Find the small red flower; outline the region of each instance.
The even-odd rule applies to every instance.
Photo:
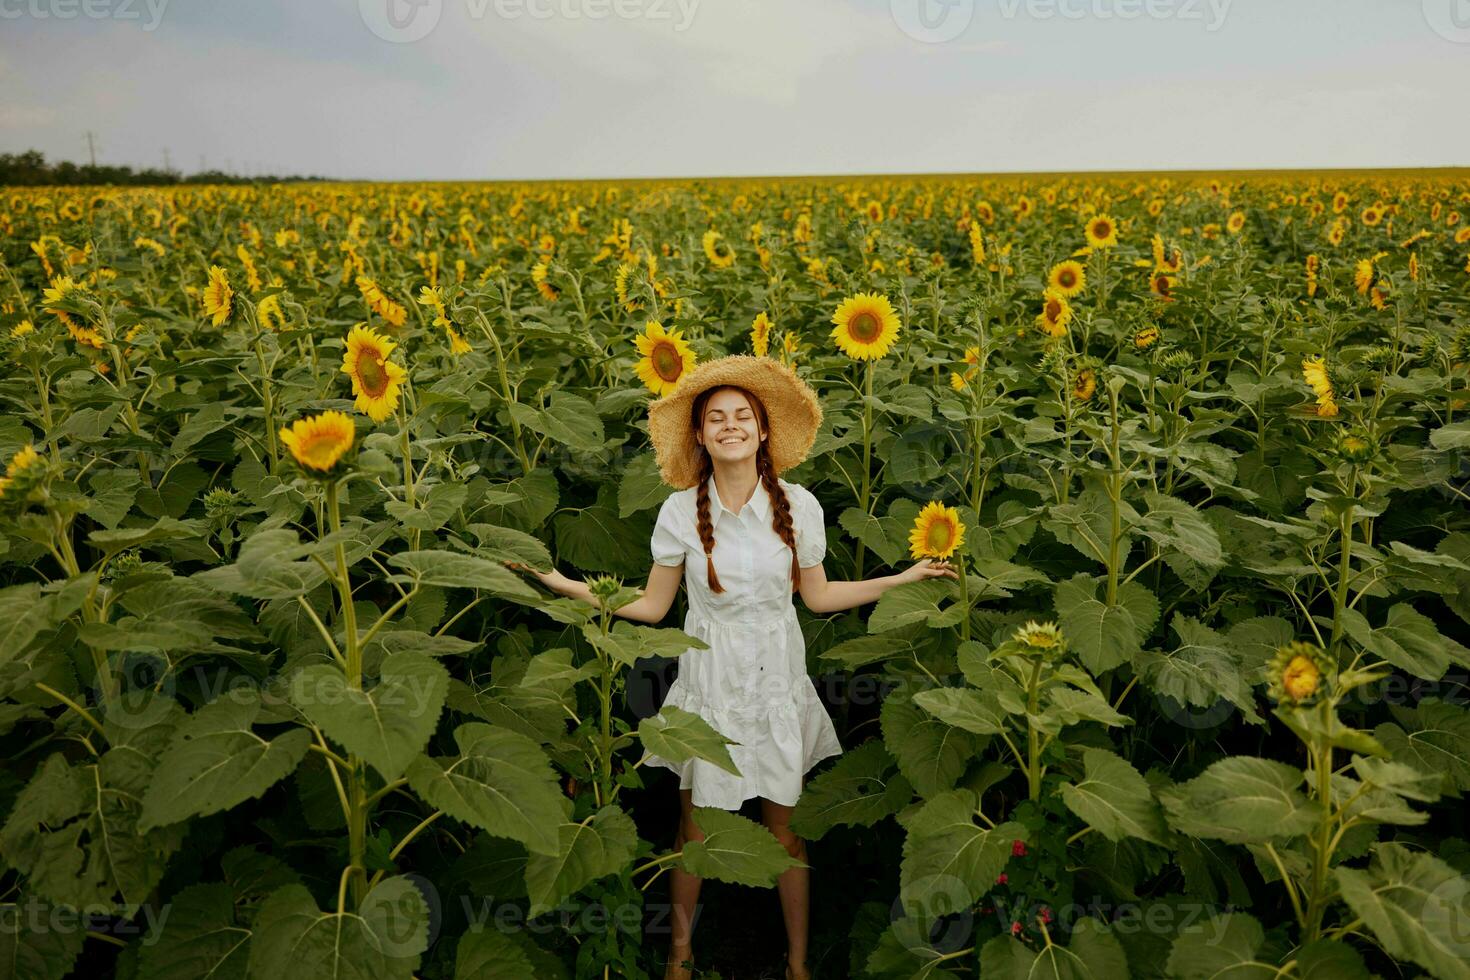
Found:
[[[1018,921],[1012,924],[1011,931],[1013,935],[1019,934],[1022,930],[1022,924]]]
[[[1052,922],[1053,916],[1049,908],[1044,906],[1043,906],[1040,914],[1043,922],[1048,924]]]
[[[1012,851],[1012,856],[1017,857],[1025,856],[1027,852],[1025,842],[1019,839],[1013,840]]]
[[[1004,873],[1002,873],[997,876],[996,881],[997,884],[1006,884],[1008,880],[1008,876]]]

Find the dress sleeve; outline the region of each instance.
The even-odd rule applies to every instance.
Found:
[[[826,528],[822,506],[810,491],[803,487],[796,493],[797,500],[794,508],[798,563],[799,567],[806,568],[818,565],[822,562],[826,552]]]
[[[651,551],[654,562],[668,566],[678,566],[685,561],[685,546],[678,532],[679,512],[673,495],[664,499],[655,524],[651,539]]]

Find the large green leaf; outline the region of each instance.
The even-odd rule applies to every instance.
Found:
[[[291,678],[290,691],[291,702],[327,736],[370,763],[388,782],[398,778],[426,745],[438,722],[448,689],[449,673],[440,663],[420,653],[399,652],[384,658],[378,683],[368,690],[350,688],[344,673],[334,664],[309,665]]]
[[[804,787],[790,821],[791,830],[809,840],[817,840],[833,827],[840,825],[871,827],[880,820],[895,813],[912,798],[912,786],[897,770],[896,763],[887,751],[881,739],[869,739],[857,747],[844,752],[831,767],[810,780]]]
[[[406,775],[412,788],[428,803],[461,821],[498,835],[520,841],[532,852],[552,856],[560,854],[559,829],[571,812],[570,802],[561,791],[554,771],[540,745],[521,734],[474,721],[457,727],[454,734],[461,755],[447,758],[420,756],[409,765]]]
[[[321,910],[305,886],[292,884],[278,889],[260,906],[254,921],[249,956],[249,975],[253,978],[291,978],[295,980],[369,980],[411,980],[429,940],[430,913],[425,899],[411,880],[397,875],[380,881],[365,897],[357,910]]]
[[[1086,823],[1113,842],[1130,836],[1167,846],[1168,830],[1159,806],[1144,778],[1124,759],[1104,749],[1088,748],[1083,751],[1085,778],[1075,783],[1062,784],[1061,791],[1065,805]]]
[[[743,775],[733,762],[726,745],[739,744],[715,731],[703,717],[672,705],[665,705],[659,713],[642,719],[638,727],[638,736],[647,751],[672,762],[683,762],[693,758],[701,759],[737,776]]]
[[[1206,839],[1218,839],[1237,844],[1260,842],[1304,834],[1317,825],[1321,807],[1302,793],[1303,771],[1278,762],[1246,756],[1234,756],[1217,760],[1196,778],[1158,793],[1168,813],[1170,826],[1182,833]]]
[[[968,688],[938,688],[915,692],[911,701],[947,725],[954,726],[979,735],[999,735],[1004,729],[1005,710],[986,691]]]
[[[1097,674],[1128,662],[1140,652],[1159,615],[1158,601],[1148,589],[1136,582],[1123,582],[1118,591],[1116,604],[1110,606],[1096,595],[1102,581],[1084,573],[1056,585],[1055,601],[1059,625],[1088,670]]]
[[[145,831],[153,827],[174,824],[192,817],[226,810],[258,796],[291,773],[305,756],[311,741],[310,733],[299,727],[268,740],[251,729],[262,709],[258,694],[245,699],[228,693],[193,714],[179,729],[156,769],[145,793],[139,827]]]
[[[906,583],[887,590],[878,601],[868,619],[868,631],[873,634],[886,632],[921,623],[937,629],[955,625],[963,619],[964,611],[960,603],[953,603],[943,609],[939,608],[940,601],[957,596],[958,584],[946,579],[935,578],[923,581]]]
[[[1431,680],[1439,680],[1452,664],[1470,668],[1470,650],[1454,640],[1441,634],[1432,620],[1405,603],[1398,603],[1390,608],[1384,625],[1376,629],[1371,628],[1366,618],[1356,610],[1343,610],[1343,625],[1353,639],[1385,660],[1415,676]]]
[[[635,625],[619,618],[613,625],[609,633],[604,635],[595,623],[584,624],[582,632],[590,644],[629,668],[635,666],[638,659],[653,657],[676,657],[691,651],[708,650],[710,645],[703,640],[677,629]]]
[[[898,762],[900,770],[921,796],[928,797],[953,787],[971,759],[984,745],[984,738],[934,718],[908,698],[895,694],[886,698],[880,710],[880,724],[885,745]]]
[[[1254,707],[1254,697],[1237,657],[1225,637],[1191,617],[1176,613],[1171,624],[1180,644],[1172,651],[1144,650],[1137,655],[1136,662],[1140,677],[1147,687],[1182,704],[1199,708],[1215,708],[1224,700],[1235,706],[1246,720],[1256,723],[1262,722]]]
[[[259,599],[289,599],[309,592],[326,581],[326,572],[318,562],[305,557],[317,549],[315,545],[302,543],[295,531],[282,528],[258,530],[243,541],[235,564],[211,569],[195,574],[192,579],[216,590]]]
[[[995,879],[1012,855],[1013,841],[1027,841],[1029,832],[1020,822],[1005,822],[991,829],[974,822],[979,808],[978,794],[961,788],[941,793],[928,800],[907,821],[900,877],[900,893],[905,913],[927,919],[965,909],[995,886]]]
[[[1371,862],[1367,870],[1340,865],[1333,869],[1344,901],[1365,924],[1392,957],[1417,963],[1438,978],[1465,980],[1470,977],[1470,879],[1434,855],[1390,842],[1375,845]]]
[[[521,426],[548,437],[572,449],[589,452],[601,450],[604,439],[602,422],[593,405],[585,399],[566,391],[554,391],[550,405],[542,409],[514,401],[510,403],[511,414]]]
[[[802,862],[791,856],[766,827],[735,813],[711,807],[693,807],[692,814],[695,825],[704,836],[704,840],[689,840],[685,842],[680,863],[684,870],[698,876],[761,888],[773,887],[780,873],[790,867],[802,866]]]
[[[467,554],[438,550],[427,550],[397,554],[388,559],[390,564],[405,571],[405,575],[394,577],[402,581],[449,588],[467,588],[481,590],[526,603],[534,604],[541,601],[541,596],[514,572],[499,562]]]
[[[22,893],[12,896],[14,902],[0,903],[0,975],[10,980],[61,980],[72,975],[73,967],[82,950],[86,936],[84,928],[54,928],[43,903]]]
[[[1279,974],[1276,967],[1256,958],[1264,942],[1264,933],[1259,922],[1248,914],[1237,912],[1210,916],[1202,922],[1184,926],[1170,951],[1167,966],[1171,980],[1277,980]]]
[[[168,915],[157,930],[146,936],[139,949],[139,968],[142,975],[152,980],[244,980],[247,971],[252,930],[241,922],[236,913],[234,891],[224,883],[196,884],[171,895]]]
[[[1456,794],[1470,790],[1470,710],[1438,700],[1426,699],[1414,708],[1393,707],[1396,723],[1386,722],[1375,728],[1374,736],[1390,753],[1394,760],[1441,779],[1441,793]]]
[[[525,868],[526,885],[531,902],[530,915],[536,916],[555,908],[562,900],[596,879],[617,873],[631,861],[636,851],[639,839],[633,822],[622,810],[609,804],[579,823],[563,823],[559,829],[560,854],[553,856],[532,853],[528,856]]]
[[[1067,947],[1049,943],[1040,950],[1033,951],[1011,936],[996,936],[982,947],[980,961],[981,975],[987,980],[1127,980],[1131,976],[1126,955],[1116,937],[1095,918],[1088,916],[1076,923]]]

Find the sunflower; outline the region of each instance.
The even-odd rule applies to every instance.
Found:
[[[340,411],[327,410],[320,414],[301,419],[279,431],[280,439],[300,465],[322,472],[330,470],[353,445],[355,432],[351,418]]]
[[[1383,211],[1380,205],[1375,204],[1364,209],[1361,214],[1360,217],[1363,224],[1371,227],[1376,226],[1381,223],[1383,216]]]
[[[1172,291],[1177,278],[1162,270],[1156,270],[1150,276],[1150,291],[1162,300],[1168,302],[1173,300]]]
[[[1362,259],[1357,262],[1354,277],[1356,291],[1361,295],[1366,295],[1372,285],[1375,273],[1372,259]]]
[[[1345,238],[1345,226],[1339,218],[1332,226],[1327,237],[1330,244],[1334,246],[1339,246]]]
[[[1225,226],[1231,234],[1238,234],[1244,227],[1246,220],[1245,212],[1237,211],[1230,215]]]
[[[1096,370],[1088,366],[1078,371],[1073,379],[1072,392],[1073,397],[1080,401],[1088,401],[1094,396],[1097,386]]]
[[[627,313],[635,312],[643,306],[642,302],[630,296],[628,285],[630,276],[636,267],[629,263],[621,263],[615,275],[615,292],[618,302]]]
[[[540,295],[549,302],[554,302],[559,298],[560,292],[548,281],[549,269],[547,262],[541,261],[534,264],[531,271],[532,279]]]
[[[909,536],[911,556],[917,559],[924,558],[948,559],[963,542],[965,529],[956,510],[932,500],[919,511]]]
[[[260,300],[256,307],[256,317],[259,325],[273,331],[278,331],[286,326],[286,318],[281,306],[279,294],[272,294]]]
[[[1099,214],[1088,221],[1085,227],[1085,232],[1088,244],[1091,248],[1109,248],[1114,246],[1118,243],[1116,223],[1113,218],[1106,214]]]
[[[355,283],[371,311],[376,313],[393,327],[402,327],[406,321],[407,311],[404,307],[386,295],[375,281],[365,276],[357,276]]]
[[[1311,701],[1320,691],[1324,675],[1332,674],[1333,666],[1330,656],[1321,648],[1307,642],[1293,641],[1278,648],[1267,670],[1269,696],[1280,702],[1299,704]]]
[[[705,255],[713,266],[720,269],[728,268],[735,263],[735,253],[719,232],[711,228],[703,235],[702,244]]]
[[[1338,415],[1338,407],[1335,400],[1335,394],[1330,376],[1323,358],[1319,355],[1312,355],[1302,361],[1302,369],[1304,380],[1312,389],[1317,399],[1317,414],[1321,417],[1332,417]]]
[[[1159,327],[1151,324],[1140,329],[1134,334],[1133,344],[1136,349],[1142,350],[1153,346],[1160,338],[1161,333]]]
[[[0,478],[0,497],[4,496],[6,491],[22,473],[39,461],[40,457],[32,445],[28,444],[13,455],[6,468],[4,476]]]
[[[1334,212],[1339,214],[1343,212],[1349,202],[1349,197],[1345,192],[1339,191],[1334,195],[1332,206]]]
[[[1307,290],[1309,298],[1314,297],[1318,287],[1318,275],[1320,268],[1320,257],[1314,253],[1308,255],[1306,261],[1306,270]]]
[[[1024,652],[1050,659],[1058,657],[1066,652],[1066,639],[1055,622],[1039,623],[1033,620],[1027,622],[1012,633],[1011,642],[1023,648]]]
[[[1034,203],[1030,197],[1022,194],[1015,205],[1015,211],[1017,219],[1023,219],[1031,215],[1035,209]]]
[[[898,335],[900,328],[899,317],[886,296],[878,293],[859,293],[846,299],[839,305],[831,320],[835,325],[830,334],[840,349],[852,359],[871,360],[885,356]]]
[[[1049,292],[1044,294],[1042,312],[1036,316],[1036,326],[1049,337],[1058,338],[1066,335],[1069,324],[1073,316],[1073,310],[1065,297],[1059,294]]]
[[[645,385],[657,396],[662,396],[672,391],[687,373],[694,368],[696,359],[692,349],[683,339],[681,330],[666,331],[658,321],[648,321],[644,332],[635,337],[635,344],[641,356],[634,368]]]
[[[865,212],[868,219],[874,222],[881,222],[884,217],[884,209],[882,203],[876,200],[869,200],[865,207]]]
[[[351,377],[353,393],[356,397],[355,407],[366,414],[375,422],[380,423],[395,411],[399,402],[401,382],[408,376],[406,370],[389,360],[389,356],[397,345],[365,325],[357,324],[349,333],[341,371]]]
[[[1086,285],[1085,267],[1075,260],[1066,260],[1055,265],[1048,275],[1047,290],[1066,298],[1072,297],[1082,292]]]
[[[977,265],[983,265],[987,262],[987,258],[981,225],[972,223],[968,230],[968,236],[971,247],[973,262]]]
[[[772,324],[766,312],[762,311],[754,319],[751,329],[751,339],[753,351],[756,356],[763,357],[767,354],[770,333],[772,328]]]
[[[232,310],[232,299],[234,292],[229,283],[227,271],[218,265],[211,265],[208,274],[208,283],[203,293],[203,304],[206,314],[210,316],[212,326],[221,326],[230,318]]]

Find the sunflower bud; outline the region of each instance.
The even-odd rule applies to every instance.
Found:
[[[1067,647],[1065,638],[1055,622],[1040,623],[1029,621],[1012,633],[1012,640],[1023,652],[1049,660],[1057,659],[1065,653]]]
[[[1294,641],[1279,648],[1268,670],[1268,694],[1278,701],[1290,704],[1302,704],[1310,702],[1321,690],[1324,677],[1330,673],[1332,665],[1325,651],[1310,643]]]
[[[603,575],[586,580],[591,594],[601,600],[609,599],[617,593],[621,586],[620,580],[614,576]]]
[[[1366,429],[1356,427],[1339,433],[1335,439],[1334,451],[1339,458],[1348,463],[1361,464],[1369,462],[1378,454],[1379,446],[1377,439]]]

